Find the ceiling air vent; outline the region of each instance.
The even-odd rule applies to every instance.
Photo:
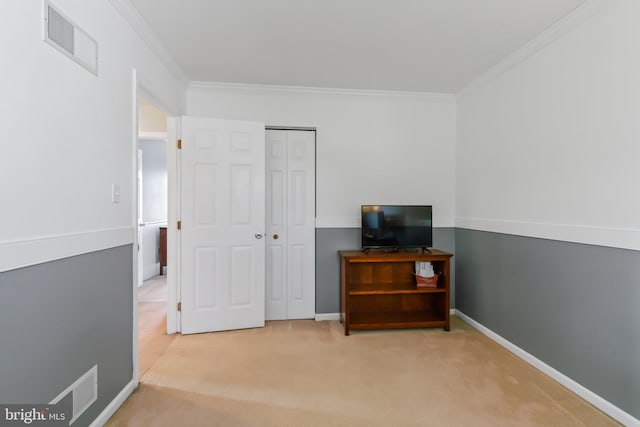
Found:
[[[52,46],[97,76],[98,54],[98,49],[97,42],[83,30],[65,16],[61,11],[45,0],[44,3],[45,8],[44,19],[44,39]]]

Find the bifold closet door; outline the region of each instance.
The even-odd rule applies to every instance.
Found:
[[[276,320],[314,318],[315,314],[315,131],[281,130],[266,130],[266,137],[266,264],[266,309],[265,314],[266,320]]]

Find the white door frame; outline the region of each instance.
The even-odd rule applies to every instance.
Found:
[[[168,240],[167,279],[168,285],[167,318],[167,334],[175,333],[177,300],[175,296],[176,284],[175,272],[177,263],[174,252],[172,257],[170,242],[175,246],[176,240],[175,230],[176,218],[176,154],[175,143],[172,150],[171,140],[175,141],[171,133],[171,124],[181,112],[168,108],[149,88],[154,87],[151,82],[147,83],[137,70],[133,68],[132,72],[131,101],[132,124],[131,131],[131,160],[130,169],[132,177],[137,177],[138,123],[138,102],[141,95],[167,116],[168,130],[167,170],[168,174]],[[135,388],[139,384],[138,335],[138,254],[137,245],[141,243],[138,240],[138,189],[137,179],[132,179],[130,184],[131,198],[131,211],[130,215],[133,232],[132,258],[133,268],[131,280],[132,288],[132,310],[133,314],[132,325],[132,375],[131,382]]]
[[[143,279],[144,251],[143,239],[144,232],[143,228],[144,226],[143,215],[144,217],[143,206],[143,168],[142,151],[139,145],[139,137],[137,143],[136,184],[137,182],[136,195],[136,210],[137,214],[136,231],[137,244],[135,249],[137,249],[137,274],[138,288],[142,285],[144,278]]]
[[[167,128],[168,140],[167,151],[168,195],[167,238],[167,322],[167,334],[181,332],[180,326],[181,322],[178,306],[181,287],[180,279],[181,275],[181,267],[179,261],[181,254],[180,241],[178,235],[177,224],[180,217],[180,159],[177,144],[181,136],[181,123],[180,116],[167,117]]]

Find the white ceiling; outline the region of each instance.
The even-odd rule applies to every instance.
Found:
[[[454,93],[576,8],[586,0],[181,0],[130,0],[190,80],[200,81],[378,90],[399,90]]]

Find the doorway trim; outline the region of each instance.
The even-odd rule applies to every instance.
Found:
[[[175,202],[175,183],[171,181],[175,179],[175,160],[175,150],[171,150],[171,133],[169,133],[169,123],[178,113],[165,105],[154,93],[151,82],[147,82],[144,77],[134,67],[132,71],[131,126],[131,144],[130,148],[131,158],[130,166],[131,176],[136,178],[131,180],[130,187],[131,195],[131,209],[130,216],[134,229],[132,252],[133,269],[131,281],[133,318],[132,319],[132,374],[131,383],[135,387],[139,384],[138,335],[138,252],[137,248],[139,243],[138,238],[138,185],[137,181],[138,131],[139,124],[138,109],[139,97],[143,97],[166,115],[168,127],[167,131],[168,143],[167,158],[168,188],[168,224],[175,223],[175,210],[173,206]],[[169,334],[169,319],[171,315],[169,308],[171,301],[171,288],[175,289],[175,283],[171,283],[169,273],[167,277],[169,293],[167,304],[167,329]],[[175,265],[176,261],[168,256],[168,265]],[[175,269],[167,268],[167,273]]]
[[[181,137],[181,116],[167,116],[167,170],[168,188],[167,245],[167,334],[181,333],[181,320],[178,308],[181,292],[181,266],[179,262],[181,250],[177,227],[177,223],[180,217],[180,154],[176,143]]]

